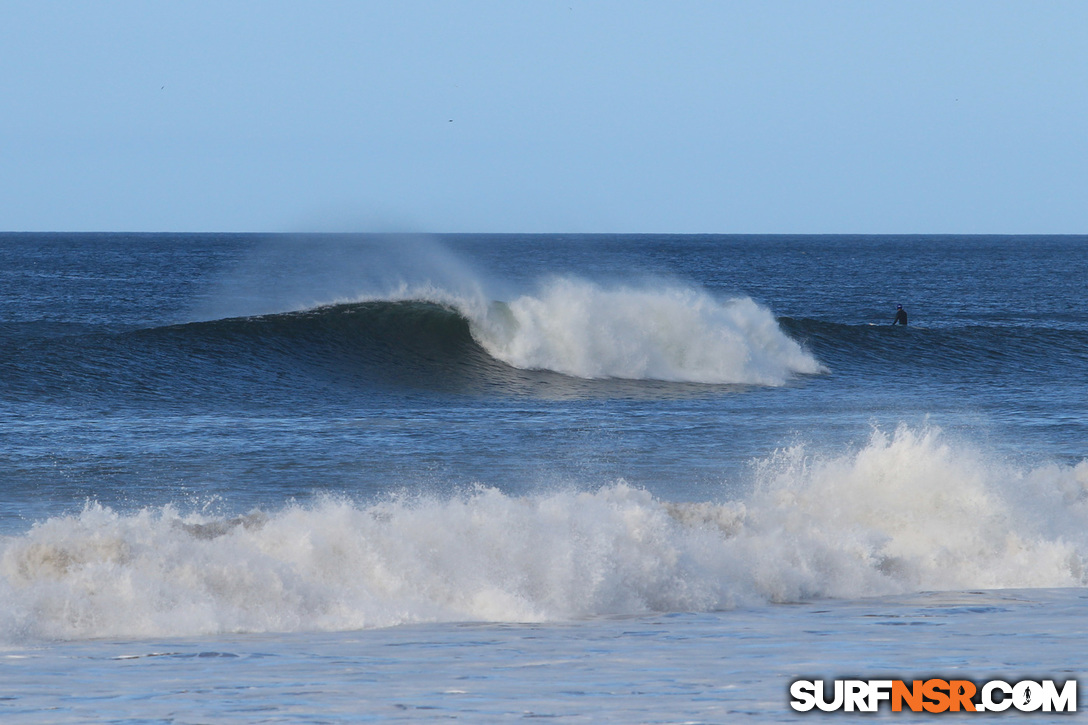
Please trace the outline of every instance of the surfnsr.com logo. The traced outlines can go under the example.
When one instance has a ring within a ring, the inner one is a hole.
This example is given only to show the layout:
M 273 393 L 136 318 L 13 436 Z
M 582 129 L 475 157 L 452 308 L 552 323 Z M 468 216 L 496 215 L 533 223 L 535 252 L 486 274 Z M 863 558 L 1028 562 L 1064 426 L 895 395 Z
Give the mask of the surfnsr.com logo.
M 790 705 L 795 711 L 806 712 L 816 709 L 823 711 L 876 712 L 883 703 L 888 703 L 892 712 L 908 711 L 933 713 L 956 712 L 1003 712 L 1011 708 L 1023 712 L 1077 712 L 1077 680 L 1067 680 L 1060 686 L 1053 680 L 1024 680 L 1013 683 L 1000 680 L 991 680 L 980 685 L 968 680 L 931 679 L 913 681 L 842 679 L 826 682 L 822 680 L 795 680 L 790 687 Z

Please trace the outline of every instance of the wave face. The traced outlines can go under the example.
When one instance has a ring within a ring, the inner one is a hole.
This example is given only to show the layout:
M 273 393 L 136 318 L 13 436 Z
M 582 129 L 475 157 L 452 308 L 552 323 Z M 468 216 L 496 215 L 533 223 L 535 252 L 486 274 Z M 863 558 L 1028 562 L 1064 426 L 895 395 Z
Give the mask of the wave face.
M 566 277 L 547 284 L 539 295 L 522 295 L 508 303 L 490 302 L 481 294 L 454 294 L 436 287 L 402 288 L 381 296 L 350 300 L 306 310 L 208 321 L 121 332 L 92 329 L 82 333 L 23 325 L 9 332 L 13 343 L 0 356 L 0 372 L 9 391 L 36 399 L 70 399 L 76 395 L 98 396 L 112 403 L 124 398 L 256 402 L 278 403 L 286 388 L 299 397 L 335 398 L 333 390 L 371 391 L 374 385 L 466 391 L 480 390 L 533 393 L 541 383 L 571 388 L 571 380 L 613 379 L 737 385 L 783 385 L 794 375 L 821 372 L 821 365 L 780 329 L 770 311 L 745 298 L 721 302 L 694 288 L 611 288 Z
M 770 310 L 746 297 L 720 298 L 697 286 L 663 282 L 613 286 L 564 275 L 548 279 L 533 292 L 495 301 L 476 286 L 401 286 L 375 296 L 353 297 L 309 309 L 129 330 L 71 323 L 11 322 L 0 327 L 0 387 L 16 400 L 68 402 L 92 398 L 111 406 L 117 403 L 279 405 L 285 393 L 307 403 L 354 399 L 356 405 L 376 388 L 440 390 L 461 393 L 537 395 L 664 395 L 663 385 L 783 386 L 802 376 L 829 372 L 859 379 L 901 374 L 959 384 L 1035 380 L 1057 385 L 1088 365 L 1088 332 L 1060 327 L 974 325 L 936 328 L 845 324 L 801 318 L 775 318 Z
M 932 589 L 1083 586 L 1088 583 L 1088 464 L 1013 468 L 976 449 L 949 442 L 938 430 L 901 428 L 891 435 L 879 431 L 858 451 L 835 457 L 811 456 L 802 446 L 782 450 L 756 465 L 753 493 L 741 501 L 670 503 L 620 482 L 592 492 L 560 491 L 516 498 L 485 487 L 448 497 L 402 496 L 366 504 L 336 498 L 223 520 L 168 507 L 125 514 L 91 503 L 79 515 L 52 518 L 0 543 L 0 639 L 182 636 L 229 632 L 340 630 L 434 621 L 557 621 L 584 617 L 664 611 L 710 611 L 751 603 L 876 595 Z
M 300 400 L 332 400 L 370 394 L 376 386 L 490 394 L 664 394 L 646 383 L 781 386 L 800 376 L 830 372 L 860 378 L 899 376 L 976 383 L 999 382 L 1030 373 L 1030 379 L 1059 385 L 1088 365 L 1088 333 L 1081 330 L 1023 326 L 1008 327 L 894 328 L 887 325 L 852 325 L 807 319 L 780 318 L 748 298 L 719 299 L 698 288 L 678 285 L 608 286 L 565 276 L 542 285 L 538 292 L 495 303 L 482 294 L 452 294 L 438 287 L 404 287 L 379 296 L 351 300 L 304 310 L 122 331 L 70 324 L 10 323 L 0 329 L 0 384 L 4 393 L 20 400 L 70 402 L 90 397 L 111 405 L 118 402 L 280 404 L 285 391 Z

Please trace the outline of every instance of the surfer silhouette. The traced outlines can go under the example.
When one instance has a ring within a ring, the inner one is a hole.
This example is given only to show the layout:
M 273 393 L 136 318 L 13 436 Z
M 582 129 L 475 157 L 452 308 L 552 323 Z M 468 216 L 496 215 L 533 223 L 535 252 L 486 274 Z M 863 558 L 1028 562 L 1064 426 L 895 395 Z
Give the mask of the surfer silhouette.
M 897 305 L 897 311 L 894 319 L 891 324 L 893 325 L 899 324 L 905 326 L 908 324 L 907 315 L 901 304 Z

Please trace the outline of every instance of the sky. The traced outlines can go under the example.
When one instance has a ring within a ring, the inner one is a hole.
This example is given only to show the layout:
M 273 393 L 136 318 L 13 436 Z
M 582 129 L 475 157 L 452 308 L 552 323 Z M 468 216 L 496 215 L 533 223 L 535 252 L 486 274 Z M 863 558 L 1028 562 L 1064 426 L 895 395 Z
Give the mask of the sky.
M 969 0 L 738 2 L 527 0 L 262 2 L 52 2 L 5 0 L 0 5 L 0 231 L 751 233 L 1088 233 L 1088 2 Z

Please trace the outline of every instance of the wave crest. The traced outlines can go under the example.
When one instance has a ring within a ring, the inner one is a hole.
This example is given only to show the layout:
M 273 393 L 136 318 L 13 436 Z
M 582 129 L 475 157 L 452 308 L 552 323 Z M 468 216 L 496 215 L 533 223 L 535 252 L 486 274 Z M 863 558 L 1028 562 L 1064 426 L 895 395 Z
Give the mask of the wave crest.
M 771 312 L 746 297 L 720 302 L 704 291 L 675 285 L 648 287 L 607 287 L 588 281 L 568 277 L 551 279 L 535 294 L 522 295 L 511 301 L 486 304 L 479 299 L 454 297 L 437 290 L 401 290 L 394 299 L 422 299 L 454 307 L 469 320 L 473 337 L 493 357 L 518 369 L 551 371 L 586 379 L 610 378 L 718 384 L 784 385 L 792 375 L 826 372 L 819 362 L 782 331 Z

